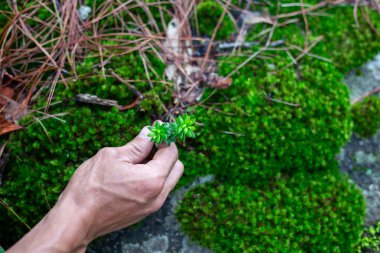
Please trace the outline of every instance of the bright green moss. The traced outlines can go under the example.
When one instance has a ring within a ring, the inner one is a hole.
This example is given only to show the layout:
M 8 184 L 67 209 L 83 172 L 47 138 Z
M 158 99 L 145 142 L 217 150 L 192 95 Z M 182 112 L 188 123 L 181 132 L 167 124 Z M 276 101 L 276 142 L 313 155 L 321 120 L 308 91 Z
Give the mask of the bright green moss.
M 352 106 L 352 112 L 354 124 L 354 129 L 353 127 L 354 132 L 358 134 L 363 137 L 369 137 L 375 134 L 379 130 L 380 126 L 380 98 L 373 96 L 369 96 L 362 101 Z
M 190 150 L 189 149 L 193 144 L 191 139 L 186 141 L 186 147 L 182 147 L 178 145 L 179 149 L 179 155 L 180 159 L 183 163 L 185 168 L 184 173 L 181 179 L 177 185 L 177 188 L 190 184 L 197 177 L 206 175 L 213 174 L 217 168 L 213 168 L 209 158 L 206 154 Z
M 266 63 L 258 60 L 248 65 L 233 77 L 234 81 L 231 87 L 208 100 L 210 107 L 200 107 L 195 110 L 197 120 L 204 125 L 198 129 L 199 137 L 194 140 L 198 143 L 198 150 L 209 154 L 214 173 L 228 180 L 240 183 L 249 183 L 253 181 L 262 180 L 274 175 L 280 171 L 308 170 L 312 168 L 318 170 L 324 169 L 332 163 L 341 146 L 349 138 L 351 126 L 349 106 L 348 89 L 341 81 L 342 77 L 332 64 L 321 62 L 308 62 L 299 66 L 298 72 L 294 67 L 284 68 L 287 63 L 282 58 L 278 57 Z M 232 58 L 225 61 L 220 68 L 223 73 L 230 73 L 242 60 Z M 271 73 L 270 62 L 275 65 L 276 72 Z M 271 96 L 272 100 L 265 96 Z
M 214 1 L 208 1 L 208 0 L 199 4 L 196 9 L 196 13 L 198 20 L 199 27 L 199 31 L 201 35 L 206 35 L 211 37 L 218 22 L 224 10 L 222 5 Z M 234 23 L 231 19 L 226 13 L 222 22 L 216 34 L 216 39 L 229 39 L 230 35 L 237 32 L 237 30 Z
M 319 174 L 309 175 L 302 173 L 289 177 L 279 177 L 268 183 L 266 188 L 261 190 L 254 190 L 247 186 L 233 186 L 217 183 L 203 186 L 189 192 L 177 212 L 177 216 L 182 224 L 182 228 L 189 234 L 192 239 L 197 240 L 202 245 L 210 248 L 216 252 L 316 252 L 353 252 L 362 230 L 364 210 L 364 200 L 361 194 L 348 180 L 335 176 Z

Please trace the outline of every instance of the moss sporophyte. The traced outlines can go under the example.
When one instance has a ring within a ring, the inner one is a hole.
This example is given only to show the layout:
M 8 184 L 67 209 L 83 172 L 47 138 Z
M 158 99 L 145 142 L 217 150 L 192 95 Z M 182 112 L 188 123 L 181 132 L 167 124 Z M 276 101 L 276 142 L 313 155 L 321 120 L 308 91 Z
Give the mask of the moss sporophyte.
M 147 137 L 151 137 L 151 142 L 156 142 L 154 143 L 160 144 L 164 142 L 167 144 L 174 142 L 178 139 L 185 141 L 186 137 L 195 138 L 194 130 L 195 132 L 195 117 L 190 115 L 185 114 L 177 117 L 174 122 L 165 122 L 161 123 L 157 122 L 152 126 L 148 127 L 150 131 Z

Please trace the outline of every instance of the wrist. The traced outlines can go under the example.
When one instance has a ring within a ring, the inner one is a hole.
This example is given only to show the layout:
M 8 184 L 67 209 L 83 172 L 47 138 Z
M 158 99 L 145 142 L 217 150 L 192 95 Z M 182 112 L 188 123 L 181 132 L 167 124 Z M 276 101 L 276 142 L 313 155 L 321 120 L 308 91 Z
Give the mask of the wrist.
M 75 202 L 68 199 L 61 199 L 38 224 L 7 252 L 11 253 L 20 252 L 52 252 L 56 253 L 77 252 L 85 252 L 86 247 L 90 243 L 92 239 L 89 235 L 89 227 L 90 223 L 86 221 L 86 215 L 75 203 Z
M 86 247 L 90 243 L 92 239 L 89 234 L 89 226 L 88 217 L 86 217 L 85 210 L 83 210 L 73 201 L 66 199 L 58 201 L 56 205 L 53 208 L 45 217 L 42 221 L 44 226 L 50 233 L 50 238 L 52 238 L 52 243 L 56 245 L 63 249 L 62 252 L 85 252 Z

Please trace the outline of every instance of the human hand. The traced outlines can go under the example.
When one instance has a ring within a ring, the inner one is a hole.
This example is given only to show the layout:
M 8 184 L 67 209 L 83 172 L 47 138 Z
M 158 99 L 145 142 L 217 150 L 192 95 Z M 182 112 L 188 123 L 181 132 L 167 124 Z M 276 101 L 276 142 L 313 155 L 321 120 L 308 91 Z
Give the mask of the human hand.
M 183 172 L 183 165 L 178 159 L 178 151 L 174 143 L 169 146 L 161 145 L 151 161 L 143 163 L 150 153 L 153 145 L 147 136 L 149 132 L 148 128 L 143 128 L 139 135 L 129 143 L 122 147 L 102 149 L 92 158 L 85 162 L 77 169 L 61 197 L 63 201 L 68 198 L 75 202 L 78 207 L 85 210 L 87 222 L 91 224 L 89 234 L 93 238 L 133 224 L 150 214 L 158 210 L 163 204 L 169 193 L 175 186 Z
M 54 207 L 41 222 L 8 252 L 17 252 L 17 246 L 23 244 L 33 248 L 22 247 L 19 249 L 32 249 L 28 252 L 39 252 L 38 242 L 45 239 L 45 250 L 47 241 L 51 242 L 58 251 L 45 251 L 49 252 L 81 252 L 93 239 L 107 233 L 126 227 L 138 222 L 148 215 L 158 210 L 163 204 L 171 190 L 175 187 L 183 172 L 183 165 L 178 159 L 178 151 L 174 143 L 169 146 L 164 144 L 159 147 L 152 160 L 144 162 L 152 150 L 153 145 L 147 136 L 149 130 L 145 126 L 136 138 L 123 147 L 103 148 L 93 157 L 82 164 L 76 171 Z

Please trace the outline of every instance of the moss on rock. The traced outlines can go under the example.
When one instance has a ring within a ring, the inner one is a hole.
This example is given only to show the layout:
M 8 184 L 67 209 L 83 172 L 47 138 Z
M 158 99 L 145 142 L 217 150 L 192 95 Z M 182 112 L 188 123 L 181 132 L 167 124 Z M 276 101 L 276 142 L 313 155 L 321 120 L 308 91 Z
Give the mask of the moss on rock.
M 200 187 L 190 191 L 177 211 L 177 216 L 182 224 L 182 228 L 194 239 L 204 246 L 210 248 L 216 252 L 341 252 L 353 252 L 358 241 L 362 230 L 364 210 L 364 199 L 359 190 L 346 180 L 336 176 L 319 174 L 309 175 L 303 173 L 288 177 L 281 177 L 273 179 L 264 190 L 254 190 L 248 186 L 233 186 L 217 183 Z
M 298 68 L 285 67 L 287 63 L 279 57 L 265 62 L 258 60 L 243 68 L 235 77 L 231 88 L 216 95 L 207 101 L 212 106 L 197 108 L 195 113 L 198 121 L 205 125 L 199 128 L 198 149 L 210 155 L 210 161 L 215 173 L 225 179 L 239 183 L 247 183 L 268 178 L 281 171 L 308 170 L 322 170 L 329 167 L 340 148 L 349 138 L 351 130 L 348 89 L 341 81 L 342 77 L 332 64 L 321 62 L 306 62 Z M 228 58 L 220 68 L 225 75 L 233 70 L 242 60 L 238 58 Z M 275 66 L 276 71 L 272 71 L 271 63 Z

